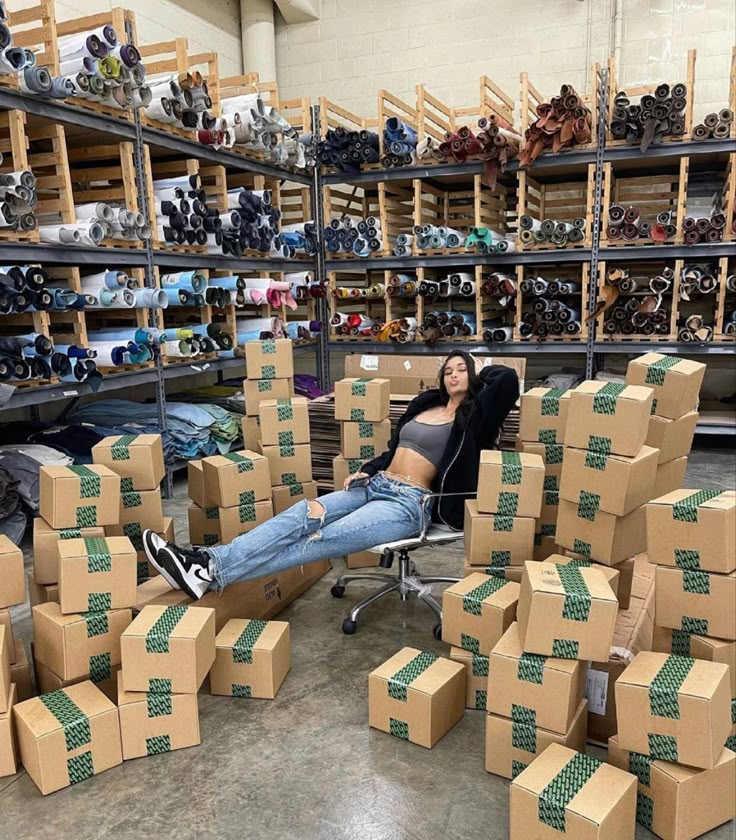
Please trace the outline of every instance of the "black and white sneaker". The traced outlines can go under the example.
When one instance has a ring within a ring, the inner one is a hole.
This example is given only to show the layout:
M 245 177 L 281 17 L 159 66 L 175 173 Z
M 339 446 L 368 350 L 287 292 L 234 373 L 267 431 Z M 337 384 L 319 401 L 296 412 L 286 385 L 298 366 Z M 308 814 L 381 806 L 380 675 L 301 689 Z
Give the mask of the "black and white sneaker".
M 172 586 L 185 592 L 194 600 L 198 600 L 209 590 L 214 578 L 211 557 L 205 550 L 194 548 L 188 549 L 180 548 L 148 530 L 143 533 L 144 550 L 150 562 Z

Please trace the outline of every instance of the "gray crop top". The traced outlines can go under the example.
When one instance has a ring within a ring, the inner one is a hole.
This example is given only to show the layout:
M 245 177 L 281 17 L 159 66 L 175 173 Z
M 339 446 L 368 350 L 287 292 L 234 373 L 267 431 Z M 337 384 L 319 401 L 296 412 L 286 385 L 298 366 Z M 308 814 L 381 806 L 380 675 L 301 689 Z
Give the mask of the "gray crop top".
M 436 466 L 439 465 L 453 426 L 452 420 L 442 424 L 429 424 L 420 422 L 415 418 L 405 424 L 401 430 L 398 446 L 410 449 L 421 455 Z

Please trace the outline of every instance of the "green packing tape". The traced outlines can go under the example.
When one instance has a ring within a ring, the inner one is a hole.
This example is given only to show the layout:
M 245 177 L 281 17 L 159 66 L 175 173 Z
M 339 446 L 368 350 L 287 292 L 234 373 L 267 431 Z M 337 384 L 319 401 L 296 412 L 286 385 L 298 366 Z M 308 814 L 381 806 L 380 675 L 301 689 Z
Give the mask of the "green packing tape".
M 350 420 L 359 422 L 365 420 L 365 409 L 361 408 L 351 408 L 350 415 Z
M 267 622 L 263 620 L 251 620 L 239 636 L 233 645 L 232 652 L 232 659 L 234 663 L 253 664 L 253 647 L 266 628 Z
M 87 572 L 91 574 L 98 572 L 110 572 L 112 569 L 112 560 L 109 547 L 105 538 L 84 538 L 85 550 L 87 554 L 88 564 Z
M 614 415 L 616 410 L 616 403 L 618 399 L 627 386 L 624 384 L 618 384 L 609 382 L 596 392 L 593 398 L 593 412 L 599 414 Z
M 203 542 L 204 546 L 212 546 L 216 545 L 219 541 L 219 534 L 203 534 Z
M 89 718 L 69 696 L 63 688 L 52 692 L 40 695 L 40 700 L 63 728 L 67 752 L 91 743 L 91 734 Z
M 148 693 L 154 694 L 172 695 L 172 680 L 169 678 L 149 678 L 149 684 Z
M 293 431 L 290 430 L 286 431 L 282 431 L 278 432 L 278 445 L 281 449 L 287 447 L 291 447 L 292 451 L 295 444 Z
M 77 528 L 69 528 L 67 529 L 62 529 L 58 532 L 60 540 L 64 540 L 82 538 L 82 533 L 81 529 Z
M 652 363 L 647 369 L 645 380 L 645 385 L 664 386 L 666 374 L 668 369 L 679 363 L 682 359 L 676 356 L 665 356 L 665 357 Z
M 677 741 L 675 736 L 662 735 L 653 733 L 648 733 L 648 743 L 649 755 L 653 758 L 676 763 L 678 762 L 678 754 Z
M 233 463 L 237 464 L 239 473 L 249 472 L 254 470 L 254 464 L 253 460 L 245 456 L 243 456 L 237 453 L 228 453 L 223 456 Z
M 127 434 L 121 436 L 111 447 L 111 457 L 113 461 L 119 461 L 130 460 L 130 453 L 129 448 L 137 439 L 140 436 L 136 434 Z
M 683 616 L 681 624 L 682 631 L 692 635 L 709 635 L 708 630 L 708 619 L 701 619 L 687 616 Z
M 710 594 L 710 575 L 706 572 L 686 570 L 682 570 L 683 582 L 683 590 L 686 592 L 706 595 Z
M 91 638 L 109 633 L 109 620 L 106 612 L 87 612 L 81 614 L 82 619 L 86 622 L 87 638 Z
M 260 378 L 265 379 L 276 379 L 276 369 L 275 365 L 263 365 L 261 368 Z
M 664 717 L 672 719 L 680 719 L 678 692 L 696 662 L 693 658 L 669 655 L 649 685 L 649 692 L 650 712 L 653 716 Z
M 651 757 L 635 752 L 630 752 L 628 760 L 629 768 L 629 772 L 636 776 L 641 784 L 651 787 L 651 768 L 653 761 Z
M 249 504 L 242 504 L 238 506 L 238 517 L 240 523 L 255 522 L 257 518 L 255 505 Z
M 560 398 L 567 393 L 568 389 L 554 388 L 548 391 L 541 399 L 541 416 L 559 416 L 560 410 Z
M 566 818 L 565 809 L 582 788 L 592 777 L 602 763 L 590 756 L 580 753 L 576 753 L 547 786 L 539 793 L 538 810 L 539 821 L 561 832 L 566 832 Z
M 538 435 L 538 442 L 546 444 L 557 444 L 557 430 L 539 430 Z
M 696 570 L 700 570 L 700 552 L 696 550 L 692 550 L 678 549 L 674 549 L 675 564 L 679 569 Z
M 559 491 L 545 491 L 544 496 L 544 502 L 545 506 L 559 506 Z
M 130 540 L 136 552 L 144 551 L 141 523 L 134 522 L 132 523 L 127 523 L 121 526 L 124 536 L 127 536 Z
M 578 518 L 583 518 L 594 523 L 600 504 L 600 495 L 591 493 L 587 491 L 580 491 L 579 501 L 577 511 Z
M 564 450 L 563 445 L 554 443 L 556 444 L 544 444 L 544 460 L 545 464 L 550 465 L 560 464 L 563 462 Z
M 509 532 L 513 531 L 513 517 L 508 515 L 496 514 L 493 519 L 493 532 Z
M 359 378 L 351 383 L 351 396 L 355 396 L 364 397 L 367 395 L 366 387 L 370 380 L 366 378 Z
M 544 477 L 544 482 L 543 489 L 550 492 L 559 491 L 559 480 L 558 476 L 553 475 L 549 475 Z
M 654 805 L 653 801 L 649 796 L 637 791 L 636 814 L 636 821 L 651 831 L 652 826 Z
M 111 592 L 94 592 L 88 594 L 87 612 L 104 612 L 112 609 L 112 599 Z
M 410 685 L 439 658 L 436 654 L 425 652 L 420 652 L 411 660 L 391 677 L 388 680 L 387 684 L 388 696 L 396 700 L 406 702 L 408 697 L 407 692 Z
M 167 606 L 146 635 L 145 641 L 147 653 L 168 653 L 170 649 L 169 647 L 170 635 L 186 613 L 188 608 L 183 605 Z
M 289 485 L 297 483 L 297 476 L 295 472 L 286 472 L 281 474 L 281 484 L 285 485 Z
M 257 390 L 262 393 L 272 391 L 273 387 L 273 381 L 269 379 L 258 379 L 257 382 Z
M 123 477 L 121 480 L 121 494 L 134 492 L 135 490 L 132 478 L 127 477 Z
M 689 657 L 691 654 L 691 634 L 682 630 L 673 629 L 671 631 L 671 653 L 680 656 Z
M 172 694 L 147 692 L 146 694 L 147 708 L 147 715 L 149 718 L 153 717 L 168 716 L 172 714 L 173 710 Z
M 556 524 L 553 523 L 549 524 L 542 524 L 540 532 L 541 536 L 547 536 L 552 537 L 556 536 Z
M 541 533 L 535 533 L 534 536 L 534 546 L 541 546 L 542 542 L 542 537 Z
M 518 508 L 519 498 L 518 493 L 513 492 L 501 491 L 498 498 L 498 509 L 497 513 L 503 516 L 507 516 L 512 517 L 516 515 Z
M 94 768 L 92 751 L 86 751 L 67 760 L 67 770 L 70 784 L 73 785 L 90 778 L 94 775 Z
M 360 455 L 361 459 L 367 459 L 375 457 L 375 447 L 372 445 L 360 445 Z
M 700 490 L 673 504 L 672 509 L 673 520 L 682 521 L 694 523 L 698 523 L 698 507 L 715 498 L 721 495 L 723 491 L 714 489 Z
M 464 595 L 463 594 L 462 603 L 463 611 L 476 616 L 481 616 L 482 612 L 482 604 L 484 600 L 501 589 L 506 585 L 506 581 L 494 577 L 490 577 Z
M 566 639 L 555 639 L 553 641 L 552 656 L 557 658 L 570 659 L 579 659 L 579 642 Z
M 204 508 L 205 518 L 209 520 L 219 520 L 219 508 L 215 506 Z
M 729 749 L 734 752 L 736 752 L 736 735 L 730 735 L 726 740 L 725 747 Z
M 146 752 L 148 756 L 159 754 L 166 753 L 171 751 L 170 735 L 160 735 L 146 738 Z
M 733 725 L 736 725 L 736 698 L 731 698 L 731 720 Z
M 76 524 L 77 528 L 83 528 L 92 527 L 97 525 L 97 507 L 94 505 L 90 505 L 86 506 L 81 506 L 76 508 Z
M 489 674 L 489 658 L 490 657 L 478 654 L 472 654 L 472 675 L 475 677 L 487 677 Z
M 596 435 L 590 435 L 588 441 L 588 451 L 593 452 L 606 457 L 611 454 L 612 443 L 610 438 Z
M 351 474 L 360 471 L 362 466 L 362 461 L 359 459 L 347 459 L 348 470 Z
M 390 734 L 403 740 L 409 740 L 409 728 L 407 722 L 393 718 L 389 718 L 389 730 Z
M 244 505 L 248 504 L 250 505 L 254 505 L 256 500 L 255 497 L 255 490 L 247 490 L 241 492 L 239 495 L 238 505 Z M 219 518 L 219 509 L 215 508 L 218 512 L 217 517 L 207 517 L 210 518 Z
M 522 467 L 519 452 L 503 451 L 501 453 L 502 464 L 501 475 L 501 483 L 505 485 L 509 484 L 518 485 L 522 483 Z
M 68 469 L 73 473 L 79 477 L 80 485 L 80 489 L 79 498 L 100 498 L 101 486 L 100 476 L 86 466 L 69 466 Z
M 136 566 L 137 586 L 149 579 L 150 576 L 148 564 L 147 560 L 138 560 Z
M 290 498 L 292 497 L 304 494 L 304 488 L 302 483 L 296 482 L 295 483 L 288 485 Z
M 91 682 L 98 683 L 111 678 L 112 674 L 111 659 L 111 652 L 100 653 L 89 657 L 89 669 Z
M 252 689 L 250 685 L 238 684 L 231 684 L 231 690 L 232 696 L 242 698 L 252 698 Z
M 260 341 L 261 347 L 261 353 L 265 355 L 272 355 L 276 353 L 276 345 L 274 339 L 268 339 Z
M 293 407 L 291 399 L 277 399 L 277 422 L 283 422 L 294 419 Z
M 534 755 L 537 749 L 536 728 L 536 712 L 530 708 L 513 704 L 512 707 L 512 747 L 523 750 Z
M 461 632 L 461 639 L 460 644 L 461 648 L 475 654 L 480 654 L 480 644 L 479 639 L 471 635 Z
M 512 779 L 514 779 L 529 766 L 527 764 L 516 760 L 512 760 Z
M 480 710 L 487 711 L 487 690 L 478 690 L 478 688 L 475 692 L 475 709 Z
M 358 434 L 359 438 L 372 438 L 375 433 L 374 428 L 374 424 L 371 422 L 358 422 Z
M 590 450 L 586 450 L 585 461 L 585 466 L 600 471 L 605 471 L 608 461 L 609 455 L 600 451 Z
M 592 554 L 592 547 L 590 543 L 578 539 L 574 539 L 573 542 L 574 542 L 573 551 L 576 553 L 588 558 L 590 558 Z
M 496 550 L 491 551 L 490 566 L 492 569 L 505 568 L 511 564 L 511 551 L 505 550 Z
M 527 653 L 522 653 L 518 660 L 517 673 L 517 680 L 543 685 L 544 667 L 547 659 L 544 655 Z
M 280 444 L 279 449 L 279 454 L 281 458 L 290 458 L 295 457 L 295 446 L 286 445 L 282 446 Z
M 562 614 L 563 618 L 574 621 L 585 622 L 589 620 L 592 598 L 591 594 L 579 568 L 572 564 L 563 565 L 557 564 L 556 567 L 564 592 L 565 599 Z
M 140 492 L 126 492 L 121 494 L 121 499 L 123 508 L 128 509 L 142 506 L 142 498 Z

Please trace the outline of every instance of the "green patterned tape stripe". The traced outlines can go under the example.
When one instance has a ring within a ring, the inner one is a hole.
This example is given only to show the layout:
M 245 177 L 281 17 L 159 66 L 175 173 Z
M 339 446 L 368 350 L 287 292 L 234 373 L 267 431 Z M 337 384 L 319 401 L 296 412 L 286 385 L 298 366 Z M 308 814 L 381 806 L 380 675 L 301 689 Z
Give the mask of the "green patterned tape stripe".
M 731 718 L 732 724 L 736 725 L 736 698 L 731 698 Z
M 648 366 L 645 381 L 645 385 L 663 386 L 664 384 L 667 370 L 679 363 L 682 359 L 676 356 L 666 356 Z
M 87 751 L 67 760 L 67 770 L 70 784 L 73 785 L 90 778 L 94 775 L 94 770 L 93 757 L 91 751 Z
M 538 433 L 538 442 L 546 444 L 557 444 L 557 430 L 548 430 L 540 429 Z
M 254 490 L 248 490 L 240 492 L 239 497 L 238 504 L 241 505 L 249 504 L 252 505 L 256 502 Z M 219 518 L 219 510 L 216 508 L 214 509 L 218 511 L 217 516 L 213 517 L 209 516 L 207 518 Z
M 463 595 L 462 601 L 463 611 L 476 616 L 481 616 L 482 612 L 482 603 L 490 596 L 501 589 L 506 585 L 506 581 L 495 577 L 489 577 L 470 591 Z
M 253 650 L 254 646 L 266 628 L 267 622 L 263 620 L 251 620 L 233 644 L 232 653 L 232 658 L 234 663 L 253 664 Z
M 501 483 L 505 485 L 517 485 L 521 484 L 522 478 L 522 467 L 519 453 L 510 451 L 501 451 L 502 464 L 501 477 Z
M 231 684 L 231 690 L 232 696 L 242 698 L 252 698 L 252 688 L 250 685 L 238 684 Z
M 476 654 L 472 654 L 472 675 L 475 677 L 487 677 L 489 674 L 489 657 L 487 656 Z
M 671 635 L 671 653 L 679 656 L 688 657 L 691 655 L 691 634 L 682 630 L 674 629 L 670 631 Z
M 520 705 L 512 704 L 511 714 L 512 722 L 512 747 L 523 750 L 528 753 L 535 754 L 537 749 L 536 730 L 536 711 L 530 708 Z
M 389 730 L 390 734 L 403 740 L 409 740 L 409 728 L 407 722 L 393 718 L 389 718 Z
M 366 378 L 359 378 L 351 383 L 351 396 L 364 397 L 367 395 L 366 387 L 370 380 Z
M 521 681 L 533 683 L 543 685 L 544 667 L 547 659 L 544 655 L 527 653 L 522 653 L 518 660 L 517 673 L 517 679 Z
M 86 622 L 87 638 L 92 638 L 101 635 L 106 635 L 109 631 L 109 619 L 106 612 L 87 612 L 81 614 L 82 619 Z
M 120 437 L 111 447 L 111 456 L 113 461 L 119 461 L 130 460 L 130 453 L 129 448 L 137 439 L 140 436 L 136 434 L 127 434 Z
M 371 422 L 358 422 L 358 434 L 359 438 L 363 439 L 370 438 L 374 437 L 375 432 L 374 428 L 374 424 Z
M 483 690 L 475 689 L 475 709 L 480 710 L 487 711 L 487 691 Z
M 511 552 L 506 550 L 492 550 L 490 558 L 490 565 L 486 571 L 489 569 L 495 570 L 504 568 L 510 565 L 511 561 Z
M 146 751 L 148 756 L 159 754 L 166 753 L 171 751 L 170 735 L 160 735 L 146 738 Z
M 215 506 L 204 508 L 205 518 L 209 520 L 219 520 L 219 508 Z M 242 500 L 242 503 L 246 503 L 247 500 Z
M 123 508 L 128 509 L 142 506 L 142 498 L 140 492 L 123 492 L 121 495 L 121 499 Z
M 85 549 L 88 561 L 88 573 L 105 572 L 110 572 L 112 568 L 112 561 L 110 549 L 105 538 L 84 538 Z
M 136 552 L 144 551 L 141 523 L 133 522 L 122 525 L 123 534 L 129 538 Z
M 238 469 L 238 473 L 250 472 L 254 470 L 254 462 L 249 458 L 236 453 L 228 453 L 223 456 L 233 463 L 237 464 Z
M 668 656 L 650 684 L 649 689 L 650 713 L 655 716 L 679 719 L 680 715 L 678 692 L 696 662 L 693 658 L 672 655 Z
M 81 529 L 77 528 L 69 528 L 65 529 L 61 529 L 58 533 L 60 540 L 66 540 L 73 539 L 82 538 L 82 533 Z
M 555 475 L 549 475 L 544 477 L 544 481 L 543 488 L 545 492 L 559 492 L 559 477 Z
M 258 379 L 257 382 L 257 390 L 262 393 L 265 392 L 269 392 L 273 390 L 273 384 L 272 380 L 268 379 Z
M 652 733 L 648 733 L 648 745 L 649 755 L 653 758 L 676 763 L 678 762 L 678 754 L 677 741 L 674 736 L 662 735 Z
M 577 641 L 565 639 L 553 639 L 552 656 L 557 658 L 568 659 L 579 659 L 579 642 Z
M 494 515 L 492 531 L 496 532 L 509 532 L 513 531 L 513 515 L 499 514 Z
M 408 697 L 407 692 L 409 685 L 413 682 L 436 661 L 440 658 L 434 654 L 426 652 L 420 652 L 411 660 L 391 677 L 388 680 L 387 687 L 389 697 L 401 701 L 406 702 Z
M 88 599 L 87 608 L 88 612 L 104 612 L 112 609 L 112 592 L 93 592 L 88 594 Z
M 698 507 L 715 498 L 721 495 L 723 491 L 715 489 L 703 489 L 696 492 L 673 504 L 672 509 L 673 519 L 686 522 L 698 523 Z
M 146 692 L 147 714 L 148 718 L 155 717 L 168 716 L 172 714 L 173 708 L 172 695 L 169 693 L 162 693 Z
M 564 449 L 563 445 L 555 443 L 544 444 L 544 462 L 548 465 L 562 464 L 563 461 Z
M 172 680 L 169 678 L 149 678 L 149 684 L 148 693 L 156 694 L 171 695 L 172 693 Z
M 98 683 L 111 678 L 112 674 L 111 659 L 111 652 L 102 653 L 90 656 L 89 661 L 89 666 L 90 678 L 93 683 Z
M 295 457 L 295 447 L 292 445 L 279 445 L 279 454 L 281 458 L 291 458 Z
M 286 422 L 294 419 L 293 406 L 292 402 L 290 398 L 277 399 L 277 422 Z
M 254 504 L 242 504 L 238 506 L 238 515 L 240 523 L 255 522 L 257 518 L 256 509 Z
M 583 787 L 592 777 L 602 763 L 590 756 L 580 753 L 576 753 L 547 786 L 539 793 L 538 814 L 539 821 L 561 832 L 566 832 L 566 808 Z
M 595 521 L 600 504 L 600 495 L 581 490 L 580 493 L 577 514 L 578 518 L 582 518 L 591 521 Z
M 132 478 L 126 477 L 121 477 L 121 493 L 129 493 L 134 492 L 133 482 Z
M 568 389 L 554 388 L 548 391 L 541 399 L 541 416 L 559 416 L 560 410 L 560 398 L 566 393 Z
M 638 791 L 637 792 L 636 815 L 636 821 L 651 831 L 652 826 L 654 806 L 653 800 L 648 796 Z
M 588 450 L 602 457 L 608 457 L 611 453 L 612 443 L 610 438 L 597 435 L 590 435 L 588 441 Z
M 687 616 L 683 616 L 681 624 L 681 630 L 686 633 L 691 634 L 708 636 L 708 619 L 701 619 Z
M 562 612 L 562 617 L 569 620 L 584 622 L 588 621 L 592 602 L 592 597 L 587 585 L 579 568 L 572 564 L 563 565 L 557 564 L 556 568 L 564 590 L 565 600 Z
M 596 393 L 593 398 L 593 413 L 611 415 L 615 414 L 617 400 L 627 386 L 624 384 L 608 383 Z
M 554 537 L 556 534 L 556 523 L 549 523 L 547 524 L 542 524 L 540 530 L 540 535 L 543 536 Z
M 76 524 L 77 528 L 83 528 L 97 526 L 97 509 L 96 505 L 86 505 L 77 507 L 75 512 L 76 516 Z
M 710 576 L 708 572 L 694 571 L 686 569 L 682 571 L 683 581 L 683 590 L 687 592 L 706 595 L 710 594 Z
M 516 760 L 512 760 L 512 779 L 515 779 L 522 772 L 528 767 L 528 764 Z
M 100 485 L 100 476 L 86 466 L 69 466 L 68 469 L 73 473 L 79 477 L 80 485 L 80 498 L 99 498 L 101 490 Z
M 365 420 L 365 409 L 361 408 L 351 408 L 350 413 L 350 421 L 361 422 Z
M 575 553 L 583 555 L 585 557 L 590 558 L 592 553 L 592 547 L 590 543 L 574 538 L 573 543 L 574 541 L 573 550 Z
M 169 647 L 170 635 L 186 613 L 188 608 L 184 605 L 167 606 L 162 613 L 147 633 L 145 642 L 147 653 L 169 653 Z
M 304 494 L 304 489 L 303 484 L 296 482 L 295 483 L 288 485 L 290 498 L 292 497 Z
M 600 471 L 605 471 L 608 461 L 608 454 L 602 451 L 590 450 L 586 450 L 585 461 L 585 466 Z
M 648 787 L 651 785 L 651 767 L 654 760 L 649 756 L 634 752 L 630 752 L 628 760 L 629 772 L 636 776 L 641 784 Z
M 675 548 L 674 551 L 675 565 L 679 568 L 689 570 L 700 570 L 700 552 L 696 550 L 688 550 Z
M 290 430 L 286 431 L 278 431 L 278 445 L 280 448 L 289 447 L 293 448 L 295 444 L 294 435 L 293 431 Z
M 40 695 L 40 700 L 57 720 L 64 732 L 67 751 L 72 751 L 91 742 L 90 720 L 62 688 L 46 694 Z

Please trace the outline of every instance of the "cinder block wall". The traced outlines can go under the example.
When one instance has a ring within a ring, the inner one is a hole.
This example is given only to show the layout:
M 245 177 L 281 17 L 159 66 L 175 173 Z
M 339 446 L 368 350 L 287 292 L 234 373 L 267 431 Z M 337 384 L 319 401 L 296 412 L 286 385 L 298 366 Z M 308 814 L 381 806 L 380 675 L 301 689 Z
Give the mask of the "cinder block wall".
M 518 101 L 520 88 L 519 75 L 524 70 L 544 96 L 552 95 L 562 83 L 572 83 L 581 91 L 585 89 L 587 68 L 594 62 L 605 62 L 612 49 L 611 0 L 357 0 L 323 0 L 321 21 L 287 26 L 277 14 L 277 79 L 285 97 L 323 95 L 365 117 L 376 116 L 376 89 L 384 88 L 414 104 L 414 86 L 423 82 L 438 98 L 454 106 L 470 106 L 478 100 L 477 79 L 486 73 Z M 727 105 L 731 49 L 736 39 L 736 5 L 733 0 L 623 0 L 624 15 L 620 78 L 621 86 L 668 81 L 685 81 L 687 48 L 697 48 L 695 118 Z

